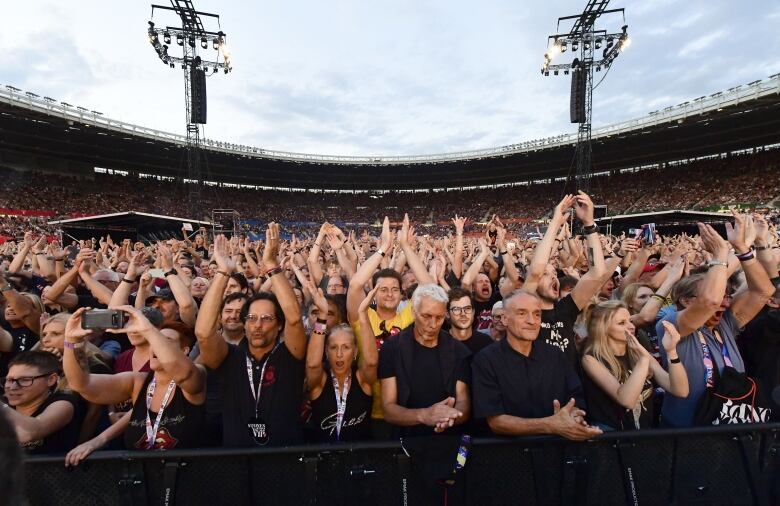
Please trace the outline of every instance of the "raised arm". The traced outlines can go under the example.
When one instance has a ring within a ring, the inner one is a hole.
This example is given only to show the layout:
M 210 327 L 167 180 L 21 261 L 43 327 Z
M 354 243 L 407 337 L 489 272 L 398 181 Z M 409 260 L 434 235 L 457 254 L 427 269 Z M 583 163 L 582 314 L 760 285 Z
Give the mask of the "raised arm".
M 589 264 L 589 269 L 580 279 L 571 292 L 571 296 L 578 308 L 583 309 L 594 295 L 598 293 L 608 274 L 604 259 L 602 246 L 597 227 L 594 220 L 594 205 L 589 196 L 580 190 L 575 198 L 575 212 L 582 223 L 586 235 L 587 247 L 587 256 Z
M 0 272 L 0 289 L 2 289 L 2 295 L 6 298 L 7 303 L 24 325 L 26 327 L 36 334 L 40 334 L 40 320 L 41 312 L 32 302 L 32 301 L 20 293 L 10 285 L 4 277 L 2 272 Z
M 512 253 L 507 246 L 506 237 L 506 229 L 503 227 L 497 227 L 496 245 L 502 258 L 505 272 L 508 279 L 510 279 L 516 288 L 519 284 L 520 280 L 520 274 L 515 264 L 515 260 Z
M 698 226 L 701 239 L 705 249 L 712 254 L 713 260 L 719 263 L 710 267 L 699 284 L 697 296 L 692 299 L 687 307 L 678 313 L 677 320 L 677 327 L 680 334 L 686 337 L 700 327 L 720 308 L 725 292 L 728 275 L 726 264 L 729 252 L 729 244 L 710 226 L 699 222 Z
M 349 322 L 354 322 L 358 320 L 359 313 L 358 312 L 361 302 L 365 298 L 364 286 L 370 279 L 379 266 L 384 255 L 388 253 L 393 241 L 390 229 L 388 216 L 384 218 L 382 233 L 380 237 L 381 245 L 375 253 L 366 259 L 354 275 L 350 281 L 347 296 L 347 309 Z
M 24 236 L 24 240 L 19 244 L 19 248 L 8 268 L 8 273 L 16 273 L 22 270 L 28 254 L 36 242 L 31 231 L 27 231 Z
M 752 216 L 739 214 L 734 211 L 735 225 L 726 224 L 728 238 L 738 256 L 746 259 L 740 260 L 741 266 L 745 274 L 748 289 L 736 296 L 731 304 L 731 310 L 740 327 L 750 322 L 766 304 L 768 299 L 772 296 L 775 290 L 765 270 L 755 257 L 755 253 L 751 253 L 751 247 L 755 241 L 756 233 Z
M 525 283 L 523 289 L 533 293 L 537 290 L 538 284 L 542 277 L 549 262 L 554 244 L 559 230 L 566 220 L 568 210 L 575 204 L 575 197 L 571 195 L 566 195 L 555 208 L 547 229 L 541 241 L 537 244 L 530 264 L 527 271 Z
M 83 313 L 88 308 L 80 308 L 67 320 L 65 332 L 65 345 L 63 353 L 63 369 L 70 388 L 81 395 L 85 399 L 90 402 L 106 405 L 117 404 L 133 397 L 134 384 L 137 373 L 130 372 L 115 374 L 90 374 L 85 351 L 85 339 L 94 332 L 90 329 L 81 329 L 81 318 Z
M 330 226 L 330 224 L 326 221 L 320 228 L 318 235 L 309 253 L 307 261 L 310 275 L 315 285 L 319 285 L 322 280 L 323 274 L 319 259 L 321 248 L 327 232 Z
M 204 297 L 196 320 L 195 331 L 200 350 L 199 361 L 209 368 L 216 369 L 223 362 L 228 352 L 228 345 L 218 332 L 223 295 L 231 274 L 235 271 L 235 262 L 230 258 L 227 240 L 224 235 L 216 235 L 214 242 L 213 260 L 218 264 L 218 270 L 211 283 Z
M 639 313 L 631 316 L 631 321 L 635 326 L 640 327 L 649 324 L 654 323 L 657 315 L 662 306 L 663 302 L 669 294 L 676 283 L 681 279 L 687 265 L 687 261 L 684 257 L 680 257 L 672 265 L 665 281 L 646 302 Z
M 474 260 L 464 275 L 461 281 L 461 286 L 467 290 L 471 290 L 473 283 L 480 271 L 484 263 L 491 254 L 491 253 L 484 238 L 479 239 L 480 252 Z
M 150 346 L 151 354 L 155 356 L 164 370 L 181 389 L 191 395 L 205 394 L 205 371 L 194 364 L 183 351 L 179 343 L 165 336 L 144 316 L 142 312 L 129 305 L 125 305 L 110 308 L 124 312 L 128 317 L 128 321 L 123 329 L 107 329 L 107 333 L 131 333 L 143 335 L 146 339 Z
M 312 331 L 309 338 L 306 356 L 306 381 L 310 394 L 311 399 L 315 399 L 319 397 L 327 379 L 323 366 L 323 359 L 325 348 L 325 334 Z M 307 279 L 307 288 L 312 294 L 312 298 L 318 309 L 318 320 L 323 319 L 323 315 L 327 315 L 328 309 L 328 303 L 323 293 L 321 288 L 315 287 L 311 281 Z
M 463 269 L 464 235 L 464 228 L 467 221 L 466 217 L 460 217 L 456 214 L 452 221 L 455 227 L 456 233 L 455 249 L 452 261 L 452 272 L 459 280 L 463 274 Z
M 414 274 L 419 284 L 435 283 L 436 281 L 429 274 L 427 270 L 412 246 L 414 239 L 414 229 L 410 225 L 408 216 L 405 212 L 402 229 L 399 235 L 399 243 L 405 255 L 407 263 Z
M 279 247 L 279 225 L 272 222 L 268 224 L 266 245 L 263 255 L 263 262 L 272 283 L 272 288 L 285 316 L 284 339 L 284 344 L 295 358 L 301 360 L 305 358 L 307 342 L 300 308 L 291 285 L 279 267 L 278 259 Z
M 119 285 L 112 295 L 109 306 L 117 306 L 127 304 L 133 287 L 140 277 L 146 270 L 145 261 L 147 257 L 145 253 L 138 253 L 128 264 L 128 268 Z
M 378 287 L 374 287 L 363 300 L 358 309 L 360 323 L 358 336 L 360 353 L 358 359 L 358 369 L 363 382 L 372 385 L 376 382 L 379 357 L 376 341 L 371 325 L 368 313 L 368 309 L 376 294 Z
M 194 326 L 196 322 L 198 310 L 197 305 L 190 291 L 179 276 L 174 268 L 171 250 L 165 244 L 161 243 L 158 246 L 158 254 L 160 257 L 162 267 L 165 273 L 165 278 L 178 305 L 180 317 L 183 323 L 190 326 Z

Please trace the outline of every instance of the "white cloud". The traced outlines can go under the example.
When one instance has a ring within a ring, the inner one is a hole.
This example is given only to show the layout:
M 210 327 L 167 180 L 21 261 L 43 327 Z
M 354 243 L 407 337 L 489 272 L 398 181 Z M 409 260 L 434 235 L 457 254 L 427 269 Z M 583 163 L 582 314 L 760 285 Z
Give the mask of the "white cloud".
M 246 3 L 233 0 L 194 0 L 197 10 L 219 13 L 233 56 L 235 72 L 208 78 L 208 117 L 206 137 L 275 149 L 334 154 L 418 154 L 483 148 L 576 131 L 568 121 L 569 79 L 538 74 L 548 35 L 555 32 L 557 17 L 576 13 L 583 7 L 564 0 L 531 3 L 506 0 L 478 3 L 461 0 L 349 0 Z M 4 10 L 4 30 L 0 32 L 0 45 L 6 53 L 2 82 L 106 113 L 110 117 L 162 130 L 184 133 L 183 73 L 161 65 L 145 37 L 150 5 L 143 1 L 121 2 L 40 0 L 9 5 Z M 767 75 L 779 46 L 772 21 L 749 18 L 770 0 L 754 0 L 754 9 L 736 12 L 728 0 L 689 3 L 655 0 L 626 4 L 626 17 L 634 43 L 618 60 L 603 84 L 594 93 L 594 126 L 645 115 L 649 111 Z M 747 27 L 767 40 L 759 45 L 742 39 L 721 47 L 718 43 Z M 598 24 L 618 31 L 624 20 L 618 14 Z M 159 11 L 154 18 L 158 24 L 175 24 L 171 16 Z M 692 62 L 693 57 L 705 54 L 705 60 Z

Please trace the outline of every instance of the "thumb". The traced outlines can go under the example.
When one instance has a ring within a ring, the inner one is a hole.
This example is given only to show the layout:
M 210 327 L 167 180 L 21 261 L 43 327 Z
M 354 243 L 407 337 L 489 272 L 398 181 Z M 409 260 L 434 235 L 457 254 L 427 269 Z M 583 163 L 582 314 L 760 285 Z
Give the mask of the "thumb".
M 445 405 L 451 407 L 453 407 L 455 402 L 455 398 L 453 397 L 447 397 L 446 399 L 442 400 L 439 404 Z
M 573 398 L 571 398 L 567 404 L 562 408 L 565 411 L 570 412 L 574 409 L 575 403 L 575 399 Z
M 556 415 L 560 410 L 561 408 L 560 403 L 556 398 L 553 402 L 554 412 Z

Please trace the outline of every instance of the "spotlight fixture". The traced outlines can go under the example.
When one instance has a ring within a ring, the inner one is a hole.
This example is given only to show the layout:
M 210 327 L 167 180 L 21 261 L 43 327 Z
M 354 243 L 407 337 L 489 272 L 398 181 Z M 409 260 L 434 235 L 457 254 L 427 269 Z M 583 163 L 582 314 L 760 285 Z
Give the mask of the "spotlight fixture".
M 595 41 L 595 49 L 600 49 L 600 48 L 602 44 L 602 40 L 601 38 L 597 38 Z
M 207 49 L 208 47 L 208 40 L 206 37 L 202 37 L 201 40 L 201 46 L 203 49 Z
M 584 41 L 584 47 L 585 51 L 588 51 L 590 48 L 591 47 L 590 42 L 586 41 L 585 43 Z
M 567 44 L 566 42 L 562 42 L 560 46 L 561 53 L 563 53 L 567 51 Z
M 554 70 L 554 74 L 555 76 L 559 75 L 559 71 L 558 70 Z
M 578 49 L 578 44 L 576 43 L 572 43 L 572 51 L 577 51 Z
M 182 35 L 181 34 L 177 34 L 176 37 L 177 43 L 179 46 L 183 46 L 183 42 L 184 40 Z
M 188 41 L 188 45 L 192 48 L 196 47 L 195 46 L 195 38 L 193 37 L 189 37 Z
M 163 39 L 164 43 L 170 45 L 171 43 L 171 36 L 169 32 L 164 32 L 163 37 Z
M 613 37 L 609 37 L 607 40 L 607 42 L 606 49 L 610 49 L 614 44 L 614 39 Z

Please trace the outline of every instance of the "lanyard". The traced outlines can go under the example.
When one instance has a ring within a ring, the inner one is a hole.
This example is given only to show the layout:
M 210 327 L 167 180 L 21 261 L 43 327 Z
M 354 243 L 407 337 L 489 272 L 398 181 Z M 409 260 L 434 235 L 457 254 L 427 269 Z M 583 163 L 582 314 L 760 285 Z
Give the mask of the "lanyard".
M 339 392 L 338 381 L 335 375 L 332 375 L 332 379 L 337 407 L 336 418 L 336 426 L 337 440 L 340 440 L 340 434 L 346 409 L 347 399 L 350 387 L 350 380 L 351 374 L 345 378 L 345 379 L 341 394 Z
M 249 382 L 249 386 L 255 403 L 255 417 L 258 417 L 259 408 L 259 404 L 266 367 L 270 359 L 281 343 L 282 342 L 278 342 L 264 361 L 260 373 L 260 379 L 257 391 L 255 391 L 252 362 L 247 353 L 246 359 L 247 373 Z
M 705 380 L 708 388 L 712 388 L 714 385 L 714 362 L 711 355 L 710 348 L 707 344 L 701 331 L 696 330 L 702 349 L 703 356 L 702 358 L 705 369 Z M 717 348 L 723 358 L 725 366 L 733 367 L 733 364 L 730 358 L 726 344 L 722 342 L 718 333 L 715 330 L 716 342 L 722 345 Z
M 163 415 L 164 410 L 167 406 L 170 397 L 176 386 L 175 380 L 170 381 L 157 414 L 154 425 L 152 425 L 149 415 L 152 400 L 156 387 L 156 378 L 153 378 L 147 388 L 146 403 L 147 412 L 145 425 L 148 449 L 153 449 L 155 444 L 157 434 Z

